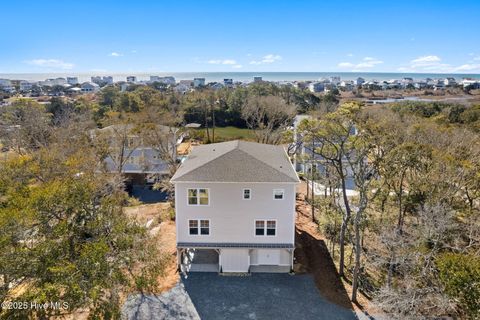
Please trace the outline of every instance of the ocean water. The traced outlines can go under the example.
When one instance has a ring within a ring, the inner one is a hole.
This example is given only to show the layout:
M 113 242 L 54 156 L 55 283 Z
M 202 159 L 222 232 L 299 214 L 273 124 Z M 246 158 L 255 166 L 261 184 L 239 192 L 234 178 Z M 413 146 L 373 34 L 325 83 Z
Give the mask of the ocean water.
M 171 76 L 175 77 L 176 81 L 192 79 L 196 77 L 205 78 L 207 82 L 223 81 L 223 79 L 232 79 L 235 81 L 248 82 L 253 81 L 253 76 L 259 76 L 268 81 L 293 81 L 316 80 L 333 76 L 338 76 L 343 80 L 352 80 L 361 77 L 367 80 L 376 80 L 381 81 L 395 79 L 401 79 L 404 77 L 410 77 L 416 80 L 428 78 L 434 79 L 439 78 L 453 77 L 459 81 L 465 78 L 471 78 L 480 80 L 480 74 L 447 74 L 425 73 L 379 73 L 357 72 L 174 72 L 166 73 L 168 72 L 108 73 L 93 73 L 24 73 L 10 74 L 0 73 L 0 79 L 23 80 L 39 81 L 51 78 L 74 76 L 78 77 L 80 82 L 89 81 L 91 76 L 112 76 L 115 81 L 125 81 L 127 76 L 136 76 L 138 80 L 149 80 L 150 75 L 161 76 Z

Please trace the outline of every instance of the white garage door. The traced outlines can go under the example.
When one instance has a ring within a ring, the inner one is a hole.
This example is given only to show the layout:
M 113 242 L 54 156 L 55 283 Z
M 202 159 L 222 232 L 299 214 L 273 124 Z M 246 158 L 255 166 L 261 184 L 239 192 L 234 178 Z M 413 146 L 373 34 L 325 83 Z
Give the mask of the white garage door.
M 280 263 L 280 250 L 276 249 L 276 250 L 263 249 L 259 249 L 258 252 L 258 264 L 261 265 L 279 265 Z
M 222 272 L 248 272 L 249 267 L 250 263 L 249 258 L 249 253 L 248 249 L 221 249 L 220 255 L 220 259 L 222 267 Z

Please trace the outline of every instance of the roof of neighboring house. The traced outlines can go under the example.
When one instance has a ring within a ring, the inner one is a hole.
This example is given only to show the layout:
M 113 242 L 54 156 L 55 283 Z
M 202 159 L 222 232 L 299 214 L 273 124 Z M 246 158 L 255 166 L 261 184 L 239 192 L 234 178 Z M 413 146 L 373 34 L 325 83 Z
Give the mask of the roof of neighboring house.
M 172 179 L 173 182 L 267 182 L 291 182 L 296 183 L 300 181 L 283 147 L 258 143 L 235 140 L 227 142 L 204 145 L 194 147 L 191 153 L 176 172 Z

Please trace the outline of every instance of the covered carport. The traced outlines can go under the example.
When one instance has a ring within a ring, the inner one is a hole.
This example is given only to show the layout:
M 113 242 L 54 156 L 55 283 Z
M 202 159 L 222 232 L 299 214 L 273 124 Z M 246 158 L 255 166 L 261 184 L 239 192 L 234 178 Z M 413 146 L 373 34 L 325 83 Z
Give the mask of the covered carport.
M 180 272 L 220 272 L 219 257 L 219 250 L 212 248 L 204 248 L 198 247 L 180 248 L 179 246 L 177 254 L 179 261 Z

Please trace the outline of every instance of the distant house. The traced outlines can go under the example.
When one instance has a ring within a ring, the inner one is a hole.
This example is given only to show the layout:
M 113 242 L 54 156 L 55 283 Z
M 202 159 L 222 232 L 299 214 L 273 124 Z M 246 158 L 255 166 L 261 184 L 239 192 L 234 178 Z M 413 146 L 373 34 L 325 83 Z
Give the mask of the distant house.
M 361 77 L 359 77 L 355 80 L 354 81 L 354 85 L 357 86 L 361 86 L 365 83 L 365 79 Z
M 233 85 L 233 79 L 224 79 L 223 82 L 224 86 L 227 87 L 232 87 Z
M 67 77 L 67 83 L 71 85 L 76 85 L 80 82 L 78 82 L 78 78 L 76 77 Z
M 475 89 L 480 89 L 480 80 L 470 79 L 471 78 L 467 78 L 462 80 L 462 84 L 464 88 Z
M 354 84 L 354 82 L 350 80 L 344 80 L 340 82 L 339 87 L 343 88 L 348 91 L 353 90 Z
M 196 146 L 180 167 L 171 180 L 175 186 L 175 198 L 178 262 L 181 271 L 199 271 L 233 273 L 266 272 L 290 272 L 293 266 L 293 253 L 295 246 L 295 208 L 296 186 L 300 181 L 283 147 L 242 141 L 231 141 L 227 142 Z
M 444 81 L 445 86 L 449 87 L 456 86 L 457 84 L 456 79 L 452 77 L 447 77 Z
M 33 85 L 34 84 L 28 81 L 22 80 L 19 83 L 19 87 L 20 91 L 25 92 L 32 90 Z
M 159 77 L 161 76 L 150 76 L 150 83 L 157 82 L 169 85 L 173 85 L 177 82 L 175 82 L 175 78 L 171 76 Z
M 262 82 L 263 80 L 261 76 L 254 76 L 253 78 L 253 82 L 257 83 L 258 82 Z
M 11 81 L 7 79 L 0 79 L 0 90 L 1 90 L 5 92 L 14 92 L 15 90 L 15 88 L 13 86 Z
M 193 86 L 194 88 L 203 87 L 205 86 L 205 78 L 194 78 L 193 81 Z
M 141 184 L 147 182 L 151 176 L 161 176 L 169 173 L 169 168 L 167 162 L 162 158 L 162 154 L 151 145 L 150 145 L 138 134 L 133 125 L 112 125 L 104 128 L 91 131 L 92 138 L 101 139 L 106 141 L 111 151 L 109 156 L 104 159 L 105 169 L 109 172 L 120 172 L 126 175 L 127 179 Z M 166 138 L 163 142 L 165 149 L 174 154 L 176 153 L 176 147 L 183 141 L 183 134 L 179 134 L 178 128 L 158 125 L 156 129 L 162 134 L 162 138 Z
M 135 76 L 127 76 L 126 79 L 127 82 L 130 83 L 136 83 L 137 81 L 137 77 Z
M 84 82 L 83 84 L 82 82 L 81 89 L 82 93 L 94 93 L 99 91 L 100 90 L 100 86 L 98 84 L 90 82 Z
M 325 88 L 325 87 L 324 83 L 318 82 L 311 82 L 308 87 L 310 92 L 315 93 L 319 92 L 323 92 Z

